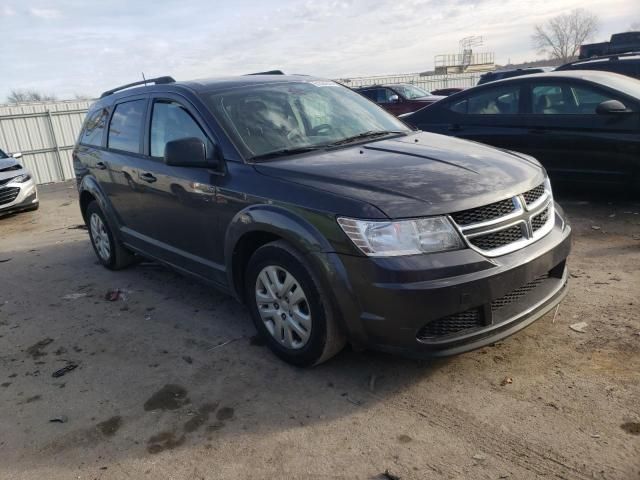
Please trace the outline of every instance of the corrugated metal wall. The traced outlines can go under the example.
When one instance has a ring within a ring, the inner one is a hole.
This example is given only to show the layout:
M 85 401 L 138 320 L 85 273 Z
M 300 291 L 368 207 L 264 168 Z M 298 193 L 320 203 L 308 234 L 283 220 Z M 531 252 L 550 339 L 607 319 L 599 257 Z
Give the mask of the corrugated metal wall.
M 30 103 L 10 105 L 0 105 L 0 148 L 7 153 L 21 152 L 23 156 L 22 162 L 31 170 L 38 183 L 58 182 L 74 178 L 71 151 L 76 140 L 86 113 L 92 101 L 65 101 L 46 103 Z
M 377 84 L 384 84 L 407 83 L 413 84 L 423 88 L 429 91 L 441 88 L 455 87 L 466 88 L 471 87 L 476 85 L 479 78 L 482 73 L 477 72 L 472 73 L 437 75 L 406 74 L 363 77 L 345 78 L 336 80 L 336 81 L 352 88 Z

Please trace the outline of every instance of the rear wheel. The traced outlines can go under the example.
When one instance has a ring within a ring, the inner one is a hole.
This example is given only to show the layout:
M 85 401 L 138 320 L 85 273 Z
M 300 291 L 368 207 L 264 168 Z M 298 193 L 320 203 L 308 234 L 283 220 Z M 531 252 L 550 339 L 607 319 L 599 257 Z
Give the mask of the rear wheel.
M 344 347 L 346 340 L 336 321 L 329 297 L 324 290 L 302 255 L 284 241 L 276 241 L 260 247 L 252 256 L 247 267 L 245 290 L 248 305 L 256 328 L 274 353 L 289 363 L 300 366 L 310 366 L 324 362 L 336 354 Z
M 88 206 L 86 212 L 86 219 L 90 237 L 93 248 L 101 264 L 110 269 L 118 270 L 126 267 L 135 262 L 135 256 L 117 241 L 107 220 L 104 214 L 96 201 L 92 201 Z

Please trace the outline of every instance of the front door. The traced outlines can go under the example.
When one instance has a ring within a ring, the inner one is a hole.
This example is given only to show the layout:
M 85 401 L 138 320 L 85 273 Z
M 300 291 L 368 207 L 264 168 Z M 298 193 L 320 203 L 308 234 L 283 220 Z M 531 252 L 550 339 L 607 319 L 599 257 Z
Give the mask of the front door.
M 637 105 L 627 99 L 588 83 L 565 80 L 549 80 L 530 83 L 531 112 L 528 116 L 527 153 L 536 157 L 547 169 L 552 178 L 559 181 L 628 184 L 640 165 L 640 115 Z M 627 113 L 599 114 L 595 110 L 602 101 L 619 100 L 635 112 Z
M 148 252 L 162 260 L 218 283 L 226 282 L 220 253 L 224 247 L 219 234 L 219 206 L 216 195 L 218 182 L 222 175 L 221 170 L 201 167 L 166 165 L 163 160 L 166 143 L 173 140 L 195 137 L 205 141 L 208 157 L 214 158 L 215 138 L 207 131 L 194 108 L 180 97 L 167 94 L 152 99 L 145 145 L 145 160 L 140 164 L 136 181 L 138 193 L 136 207 L 146 219 L 141 230 L 137 234 Z

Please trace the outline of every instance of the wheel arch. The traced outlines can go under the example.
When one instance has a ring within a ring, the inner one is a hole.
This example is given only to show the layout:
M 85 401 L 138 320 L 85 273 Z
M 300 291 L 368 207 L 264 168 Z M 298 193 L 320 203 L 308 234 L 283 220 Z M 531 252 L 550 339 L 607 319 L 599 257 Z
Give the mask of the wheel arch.
M 331 245 L 318 229 L 300 215 L 284 208 L 272 205 L 254 205 L 237 213 L 229 225 L 225 238 L 225 261 L 229 285 L 233 294 L 239 301 L 244 302 L 244 275 L 248 261 L 252 254 L 263 245 L 278 240 L 285 240 L 304 255 L 314 252 L 329 252 L 333 250 Z
M 117 216 L 108 198 L 104 193 L 95 178 L 89 176 L 85 176 L 82 181 L 79 187 L 79 202 L 82 216 L 86 223 L 86 210 L 91 201 L 97 201 L 101 209 L 107 217 L 110 223 L 114 226 L 113 230 L 115 235 L 118 235 L 120 222 L 118 222 Z

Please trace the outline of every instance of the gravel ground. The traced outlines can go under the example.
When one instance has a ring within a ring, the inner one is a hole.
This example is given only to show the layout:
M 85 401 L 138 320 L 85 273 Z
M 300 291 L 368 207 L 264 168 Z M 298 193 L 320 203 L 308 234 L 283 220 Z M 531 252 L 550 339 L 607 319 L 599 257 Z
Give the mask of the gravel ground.
M 280 362 L 258 341 L 246 310 L 235 301 L 150 262 L 117 273 L 98 266 L 80 217 L 75 190 L 70 183 L 41 188 L 41 210 L 0 219 L 0 479 L 243 479 L 247 478 L 444 479 L 639 479 L 640 471 L 640 203 L 631 201 L 584 200 L 574 195 L 562 201 L 574 229 L 574 248 L 570 261 L 570 292 L 560 307 L 515 336 L 481 350 L 439 361 L 415 361 L 372 352 L 345 351 L 317 369 L 300 370 Z M 111 289 L 121 289 L 120 298 L 109 302 L 104 295 Z M 51 374 L 70 364 L 78 367 L 55 379 Z M 571 330 L 570 325 L 587 322 L 582 332 Z

